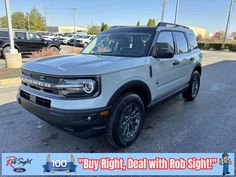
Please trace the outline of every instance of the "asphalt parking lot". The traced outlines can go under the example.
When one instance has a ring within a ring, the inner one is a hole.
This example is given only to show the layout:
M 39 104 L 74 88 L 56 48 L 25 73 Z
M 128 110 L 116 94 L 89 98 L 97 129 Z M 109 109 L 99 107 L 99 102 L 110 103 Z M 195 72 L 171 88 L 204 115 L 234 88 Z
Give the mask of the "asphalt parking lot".
M 168 153 L 181 152 L 185 153 L 192 152 L 236 152 L 236 95 L 235 91 L 236 85 L 236 53 L 216 52 L 210 51 L 204 53 L 203 70 L 201 88 L 198 98 L 193 102 L 185 102 L 180 95 L 158 106 L 151 109 L 148 113 L 144 128 L 136 142 L 132 146 L 122 149 L 115 148 L 107 144 L 103 135 L 88 139 L 82 139 L 52 126 L 42 121 L 33 115 L 22 109 L 16 102 L 15 98 L 17 90 L 16 87 L 0 89 L 0 153 L 7 152 L 101 152 L 170 152 Z

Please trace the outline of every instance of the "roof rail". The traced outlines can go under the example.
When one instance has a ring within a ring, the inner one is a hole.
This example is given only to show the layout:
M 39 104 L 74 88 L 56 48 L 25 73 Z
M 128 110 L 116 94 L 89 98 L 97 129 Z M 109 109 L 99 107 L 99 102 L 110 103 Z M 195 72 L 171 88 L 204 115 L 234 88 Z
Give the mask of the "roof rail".
M 170 23 L 165 22 L 161 22 L 159 23 L 158 23 L 157 27 L 180 27 L 188 29 L 190 28 L 182 25 Z
M 119 28 L 126 27 L 130 27 L 128 26 L 113 26 L 108 29 L 111 29 Z

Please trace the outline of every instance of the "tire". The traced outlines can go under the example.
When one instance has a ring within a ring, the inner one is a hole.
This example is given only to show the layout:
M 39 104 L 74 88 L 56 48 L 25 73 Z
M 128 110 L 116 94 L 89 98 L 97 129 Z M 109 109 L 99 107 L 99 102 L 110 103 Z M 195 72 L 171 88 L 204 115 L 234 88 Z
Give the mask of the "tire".
M 86 41 L 83 46 L 85 48 L 88 44 Z
M 2 53 L 4 59 L 6 59 L 6 53 L 9 53 L 10 47 L 11 46 L 7 46 L 3 48 Z
M 54 52 L 55 55 L 58 55 L 59 53 L 59 49 L 57 47 L 51 46 L 53 47 L 49 47 L 50 50 Z
M 107 124 L 106 135 L 107 141 L 112 145 L 118 147 L 126 147 L 132 144 L 137 138 L 142 129 L 145 115 L 145 109 L 144 104 L 142 100 L 137 94 L 131 93 L 126 93 L 118 99 L 114 105 L 112 112 Z
M 189 85 L 189 86 L 183 93 L 183 97 L 188 101 L 190 101 L 194 100 L 197 96 L 199 91 L 200 85 L 200 75 L 198 71 L 194 71 L 191 78 Z

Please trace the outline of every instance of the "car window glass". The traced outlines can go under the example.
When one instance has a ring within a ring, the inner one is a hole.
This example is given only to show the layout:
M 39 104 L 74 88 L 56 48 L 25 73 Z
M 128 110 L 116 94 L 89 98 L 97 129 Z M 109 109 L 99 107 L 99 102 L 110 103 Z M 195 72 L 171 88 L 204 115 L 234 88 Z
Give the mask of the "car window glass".
M 108 34 L 100 35 L 94 40 L 84 49 L 82 53 L 85 54 L 103 55 L 120 56 L 128 56 L 133 57 L 144 56 L 145 53 L 148 48 L 147 45 L 150 41 L 151 35 L 146 33 L 110 33 L 112 34 Z
M 193 50 L 197 48 L 198 48 L 198 46 L 196 38 L 194 34 L 187 34 L 189 42 L 190 48 L 192 50 Z
M 41 39 L 40 36 L 34 33 L 29 33 L 29 39 L 33 40 L 37 40 Z
M 175 32 L 175 37 L 178 51 L 177 49 L 177 53 L 183 53 L 188 52 L 188 46 L 186 38 L 183 32 Z
M 168 48 L 172 50 L 174 50 L 174 44 L 172 32 L 166 31 L 168 32 L 161 32 L 158 37 L 157 42 L 157 49 L 158 47 L 157 51 L 158 50 L 162 48 Z
M 26 33 L 24 32 L 15 32 L 15 38 L 20 39 L 27 39 Z
M 0 37 L 5 38 L 9 37 L 8 31 L 0 31 Z

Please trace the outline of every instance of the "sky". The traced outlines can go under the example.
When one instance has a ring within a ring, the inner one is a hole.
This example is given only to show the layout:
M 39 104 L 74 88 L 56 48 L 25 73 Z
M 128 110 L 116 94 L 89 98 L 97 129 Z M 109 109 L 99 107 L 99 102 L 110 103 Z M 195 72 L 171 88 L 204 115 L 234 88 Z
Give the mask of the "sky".
M 44 16 L 46 8 L 47 26 L 55 26 L 72 25 L 74 24 L 72 8 L 76 8 L 76 24 L 80 26 L 99 25 L 103 22 L 105 22 L 110 26 L 117 25 L 115 26 L 132 25 L 136 25 L 137 21 L 141 21 L 141 25 L 146 25 L 149 18 L 154 18 L 160 22 L 162 6 L 162 0 L 10 0 L 11 12 L 20 11 L 25 13 L 30 11 L 33 7 L 37 7 Z M 179 0 L 179 10 L 178 23 L 185 25 L 201 27 L 205 28 L 210 32 L 214 32 L 224 30 L 226 25 L 229 10 L 230 0 Z M 176 0 L 166 0 L 167 2 L 164 21 L 173 23 L 175 10 Z M 236 8 L 233 9 L 230 27 L 230 31 L 236 31 Z M 5 9 L 4 0 L 0 0 L 0 16 L 5 16 Z

